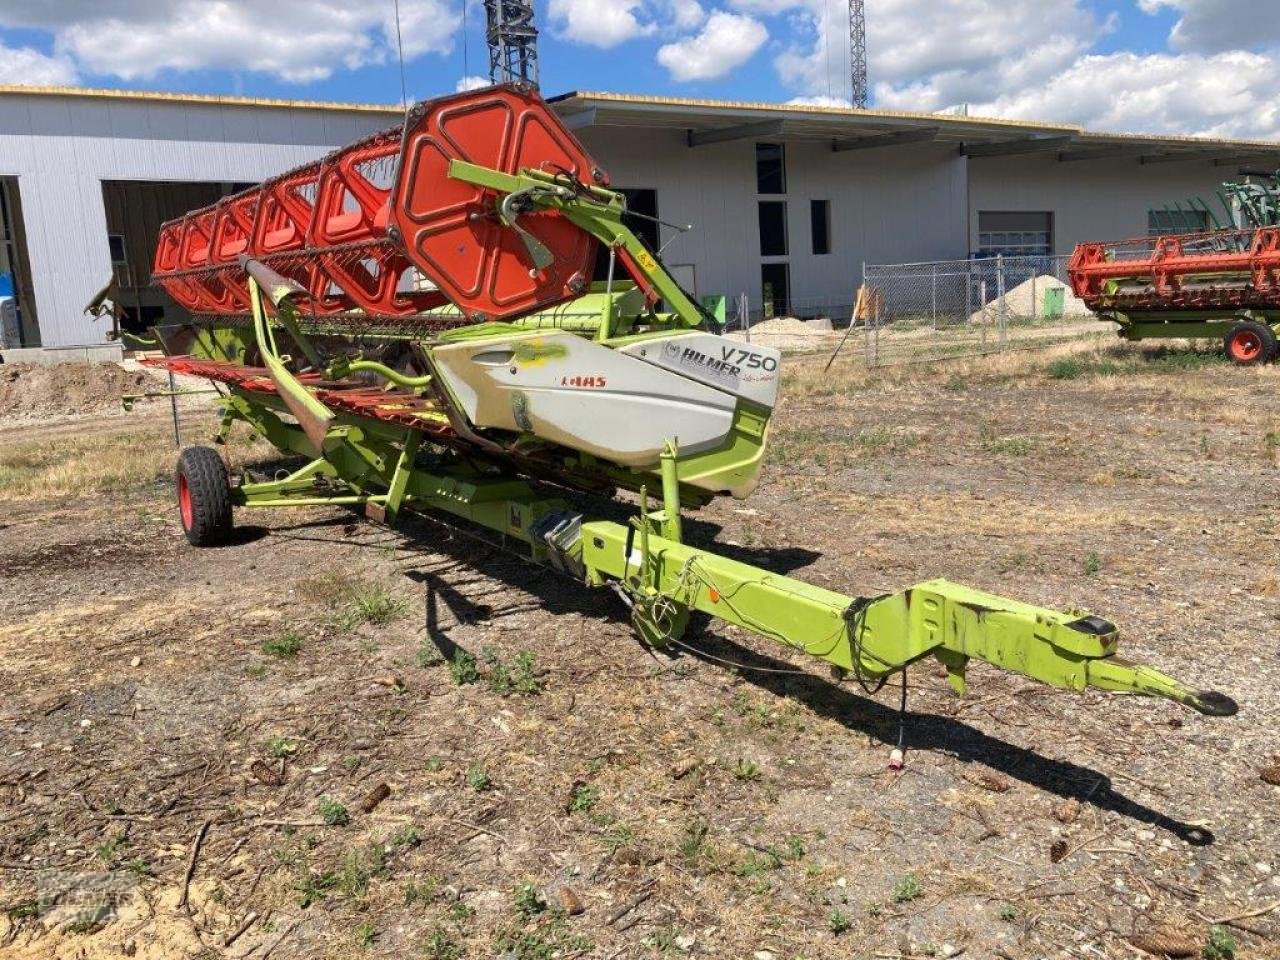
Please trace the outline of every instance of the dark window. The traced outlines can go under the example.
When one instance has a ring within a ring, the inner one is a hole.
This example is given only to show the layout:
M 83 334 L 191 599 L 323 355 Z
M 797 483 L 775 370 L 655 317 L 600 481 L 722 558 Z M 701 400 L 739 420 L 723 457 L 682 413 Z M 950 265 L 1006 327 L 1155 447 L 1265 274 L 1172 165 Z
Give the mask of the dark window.
M 1171 209 L 1166 208 L 1161 210 L 1150 210 L 1148 214 L 1148 236 L 1174 235 L 1208 232 L 1211 228 L 1209 214 L 1207 210 Z
M 789 265 L 785 263 L 762 264 L 761 270 L 763 315 L 765 318 L 790 314 L 789 294 Z
M 658 211 L 656 190 L 645 188 L 611 188 L 616 191 L 623 194 L 627 201 L 627 211 L 622 218 L 623 224 L 639 237 L 646 246 L 656 254 L 661 244 L 659 234 Z M 603 282 L 608 278 L 608 250 L 602 243 L 598 250 L 594 279 Z M 620 267 L 615 267 L 615 277 L 620 279 L 625 276 L 625 271 Z
M 811 212 L 811 222 L 812 254 L 817 255 L 826 255 L 831 253 L 830 200 L 811 200 L 810 206 Z
M 1053 212 L 995 212 L 981 211 L 979 215 L 979 257 L 1010 256 L 1049 256 L 1053 254 Z
M 784 146 L 780 144 L 766 143 L 756 143 L 755 148 L 756 153 L 757 183 L 758 194 L 786 194 L 785 157 Z
M 123 234 L 108 234 L 108 238 L 111 260 L 113 264 L 123 264 L 127 263 L 127 256 L 125 250 L 125 243 Z
M 788 252 L 787 227 L 787 204 L 781 201 L 760 201 L 758 205 L 760 242 L 761 255 L 766 257 L 779 256 L 786 256 Z

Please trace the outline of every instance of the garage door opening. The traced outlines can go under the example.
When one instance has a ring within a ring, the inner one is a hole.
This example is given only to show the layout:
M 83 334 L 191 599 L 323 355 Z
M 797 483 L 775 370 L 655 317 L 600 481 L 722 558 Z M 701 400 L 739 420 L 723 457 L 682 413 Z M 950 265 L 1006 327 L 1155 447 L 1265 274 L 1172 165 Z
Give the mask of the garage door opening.
M 151 285 L 151 268 L 161 226 L 166 222 L 246 188 L 251 185 L 238 183 L 127 181 L 102 181 L 108 233 L 104 241 L 110 252 L 117 303 L 124 313 L 119 325 L 125 333 L 145 335 L 151 326 L 184 323 L 191 315 L 162 289 Z
M 0 177 L 0 346 L 19 347 L 34 347 L 40 345 L 40 340 L 31 275 L 18 181 L 17 177 Z

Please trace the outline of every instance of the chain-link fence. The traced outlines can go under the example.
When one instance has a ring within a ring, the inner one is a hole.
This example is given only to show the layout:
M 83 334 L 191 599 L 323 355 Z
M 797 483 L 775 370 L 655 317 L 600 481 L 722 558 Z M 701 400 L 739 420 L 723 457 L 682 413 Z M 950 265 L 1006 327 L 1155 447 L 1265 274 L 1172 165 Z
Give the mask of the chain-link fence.
M 992 258 L 865 266 L 862 298 L 852 323 L 865 327 L 864 345 L 867 365 L 934 360 L 1036 346 L 1110 332 L 1071 291 L 1067 273 L 1067 256 L 998 257 Z
M 1044 345 L 1083 337 L 1108 335 L 1113 328 L 1100 322 L 1072 292 L 1067 275 L 1068 256 L 1006 257 L 864 266 L 862 285 L 856 301 L 839 298 L 766 298 L 754 303 L 745 293 L 729 299 L 725 311 L 727 327 L 732 334 L 793 352 L 862 351 L 868 365 L 936 360 Z

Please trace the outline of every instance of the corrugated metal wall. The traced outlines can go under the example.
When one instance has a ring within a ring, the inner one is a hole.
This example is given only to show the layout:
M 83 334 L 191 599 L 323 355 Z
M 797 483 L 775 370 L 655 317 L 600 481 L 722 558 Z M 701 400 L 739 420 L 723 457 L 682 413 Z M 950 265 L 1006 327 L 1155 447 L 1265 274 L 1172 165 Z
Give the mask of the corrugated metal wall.
M 1053 212 L 1055 254 L 1069 254 L 1079 242 L 1125 239 L 1147 235 L 1148 212 L 1199 195 L 1210 201 L 1224 180 L 1234 177 L 1234 168 L 1216 167 L 1211 160 L 1142 165 L 1136 160 L 1103 159 L 1062 164 L 1053 158 L 1023 157 L 974 160 L 969 161 L 971 192 L 970 242 L 977 248 L 978 216 L 981 211 L 1020 211 Z
M 397 122 L 397 112 L 382 113 L 128 100 L 8 93 L 0 95 L 0 176 L 16 176 L 22 203 L 43 346 L 66 346 L 103 343 L 106 327 L 83 316 L 83 307 L 112 274 L 102 181 L 255 182 L 321 156 L 330 150 Z

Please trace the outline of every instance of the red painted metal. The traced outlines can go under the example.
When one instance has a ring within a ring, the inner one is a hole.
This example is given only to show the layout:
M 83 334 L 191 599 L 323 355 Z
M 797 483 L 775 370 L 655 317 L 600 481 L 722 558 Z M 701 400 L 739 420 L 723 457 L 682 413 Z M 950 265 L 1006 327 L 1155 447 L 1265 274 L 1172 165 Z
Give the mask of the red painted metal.
M 510 173 L 527 168 L 570 172 L 576 177 L 603 185 L 607 180 L 559 118 L 536 94 L 515 86 L 500 86 L 423 102 L 410 111 L 404 126 L 384 131 L 314 162 L 162 226 L 152 276 L 179 303 L 196 314 L 245 314 L 249 308 L 248 281 L 237 260 L 247 253 L 306 289 L 303 314 L 406 318 L 450 301 L 462 309 L 464 320 L 509 318 L 564 302 L 586 289 L 595 256 L 596 241 L 553 211 L 524 215 L 519 224 L 551 250 L 554 260 L 546 269 L 536 270 L 519 235 L 498 222 L 496 194 L 448 177 L 448 161 L 458 159 Z
M 1244 329 L 1235 331 L 1228 339 L 1228 352 L 1231 359 L 1239 363 L 1250 363 L 1258 359 L 1263 351 L 1263 342 L 1259 334 L 1252 330 Z
M 1235 230 L 1196 234 L 1155 237 L 1114 243 L 1085 243 L 1076 248 L 1068 266 L 1072 291 L 1094 310 L 1177 311 L 1254 308 L 1280 308 L 1280 228 L 1268 227 L 1255 230 Z
M 420 430 L 436 440 L 446 441 L 453 436 L 453 431 L 431 399 L 417 395 L 410 390 L 378 388 L 360 380 L 327 380 L 322 374 L 310 372 L 295 375 L 298 380 L 313 391 L 318 399 L 332 409 Z M 251 393 L 278 394 L 278 390 L 267 368 L 187 356 L 146 358 L 140 362 L 146 365 L 170 370 L 176 373 L 219 381 Z M 180 477 L 179 497 L 182 492 Z
M 179 472 L 178 479 L 178 496 L 181 521 L 185 530 L 190 532 L 194 523 L 194 513 L 189 483 L 185 474 Z

